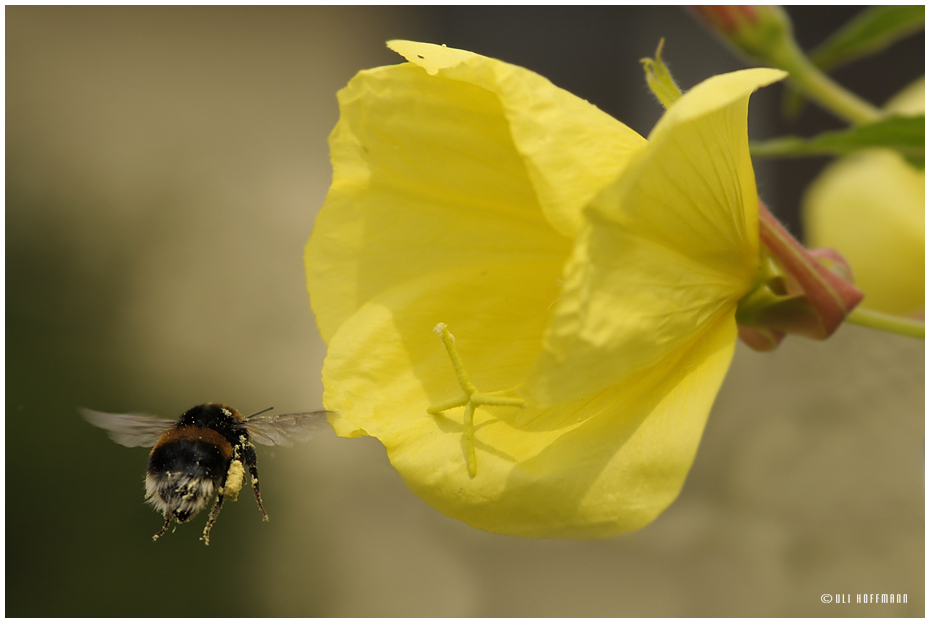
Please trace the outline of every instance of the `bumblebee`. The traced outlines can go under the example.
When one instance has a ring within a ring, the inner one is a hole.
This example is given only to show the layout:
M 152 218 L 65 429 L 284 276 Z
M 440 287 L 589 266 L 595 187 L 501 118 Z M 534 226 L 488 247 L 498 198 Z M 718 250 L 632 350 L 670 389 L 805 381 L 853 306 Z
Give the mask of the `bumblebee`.
M 248 469 L 257 503 L 265 521 L 269 519 L 261 498 L 254 441 L 262 444 L 289 446 L 294 442 L 309 440 L 311 430 L 326 419 L 324 411 L 257 417 L 268 409 L 244 418 L 236 409 L 221 403 L 208 403 L 191 408 L 176 421 L 135 414 L 113 414 L 81 409 L 84 418 L 93 425 L 106 430 L 112 440 L 126 447 L 152 447 L 145 476 L 146 501 L 165 517 L 164 525 L 153 537 L 154 541 L 166 533 L 172 520 L 179 524 L 187 522 L 203 510 L 215 493 L 216 497 L 201 539 L 209 546 L 210 532 L 226 500 L 236 501 L 243 485 L 245 473 Z

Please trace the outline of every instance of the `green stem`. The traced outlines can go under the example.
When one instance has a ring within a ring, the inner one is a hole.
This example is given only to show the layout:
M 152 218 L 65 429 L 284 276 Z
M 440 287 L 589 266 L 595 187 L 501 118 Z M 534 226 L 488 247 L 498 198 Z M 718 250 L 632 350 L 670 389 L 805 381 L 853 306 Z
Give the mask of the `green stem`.
M 803 52 L 793 44 L 783 46 L 781 53 L 773 55 L 776 66 L 789 72 L 791 80 L 812 99 L 842 118 L 854 124 L 860 124 L 878 119 L 882 114 L 880 110 L 836 83 L 811 62 Z
M 846 322 L 857 325 L 924 340 L 925 334 L 925 323 L 907 318 L 860 308 L 855 308 L 846 318 Z

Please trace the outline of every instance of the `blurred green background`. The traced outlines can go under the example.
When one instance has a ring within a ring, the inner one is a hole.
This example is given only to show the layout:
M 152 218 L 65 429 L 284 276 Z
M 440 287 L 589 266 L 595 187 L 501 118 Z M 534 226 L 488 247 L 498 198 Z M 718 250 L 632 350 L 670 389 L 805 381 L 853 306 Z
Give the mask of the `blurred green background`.
M 267 525 L 249 495 L 222 511 L 209 548 L 198 542 L 205 516 L 152 543 L 162 519 L 142 503 L 146 450 L 119 447 L 78 417 L 76 407 L 175 416 L 197 403 L 223 400 L 248 413 L 272 405 L 281 412 L 319 408 L 324 351 L 307 302 L 301 253 L 331 178 L 326 139 L 338 116 L 335 93 L 360 69 L 401 61 L 383 45 L 390 38 L 411 38 L 464 48 L 532 68 L 646 134 L 661 112 L 644 85 L 639 62 L 666 36 L 666 58 L 683 87 L 742 65 L 678 8 L 512 8 L 470 7 L 118 8 L 6 7 L 6 614 L 10 616 L 922 616 L 924 612 L 924 343 L 847 326 L 826 344 L 791 338 L 772 355 L 755 354 L 740 346 L 680 500 L 647 529 L 602 543 L 523 540 L 482 533 L 431 509 L 406 490 L 375 439 L 338 440 L 328 429 L 297 448 L 259 448 Z M 922 34 L 839 73 L 840 80 L 879 104 L 924 71 Z M 776 212 L 793 224 L 800 191 L 824 161 L 759 164 L 760 191 Z M 778 86 L 752 98 L 753 138 L 840 125 L 812 106 L 792 127 L 777 119 Z M 811 47 L 860 9 L 845 7 L 792 7 L 802 45 Z M 822 604 L 826 594 L 907 593 L 908 606 Z

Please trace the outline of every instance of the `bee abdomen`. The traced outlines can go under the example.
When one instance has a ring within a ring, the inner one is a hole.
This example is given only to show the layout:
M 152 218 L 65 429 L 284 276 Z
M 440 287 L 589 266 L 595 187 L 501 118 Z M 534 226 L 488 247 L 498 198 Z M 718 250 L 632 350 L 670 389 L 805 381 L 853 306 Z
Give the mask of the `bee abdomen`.
M 146 478 L 146 501 L 166 517 L 172 517 L 180 523 L 188 521 L 203 509 L 212 497 L 215 489 L 215 485 L 213 479 L 201 477 L 193 477 L 189 474 L 178 472 L 166 472 L 164 473 L 149 473 Z
M 202 510 L 212 497 L 219 481 L 225 473 L 226 459 L 220 449 L 212 444 L 196 438 L 176 438 L 155 447 L 150 457 L 146 480 L 146 501 L 167 518 L 172 516 L 180 523 L 186 522 Z

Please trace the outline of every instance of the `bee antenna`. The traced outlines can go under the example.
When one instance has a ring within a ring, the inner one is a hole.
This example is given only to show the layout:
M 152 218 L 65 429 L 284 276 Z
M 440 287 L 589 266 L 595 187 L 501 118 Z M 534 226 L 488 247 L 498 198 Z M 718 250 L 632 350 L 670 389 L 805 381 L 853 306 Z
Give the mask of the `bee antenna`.
M 252 418 L 263 413 L 273 410 L 274 407 L 268 407 L 266 408 L 261 410 L 250 415 L 246 418 L 247 420 Z

